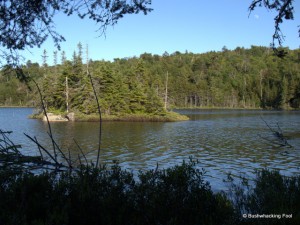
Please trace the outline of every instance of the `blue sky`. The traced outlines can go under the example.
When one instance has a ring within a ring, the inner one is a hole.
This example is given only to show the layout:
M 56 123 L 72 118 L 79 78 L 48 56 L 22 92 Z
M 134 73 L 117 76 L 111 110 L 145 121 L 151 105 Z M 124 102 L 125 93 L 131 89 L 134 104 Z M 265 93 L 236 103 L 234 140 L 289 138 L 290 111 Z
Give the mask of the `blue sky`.
M 224 45 L 229 49 L 234 49 L 237 47 L 243 47 L 248 48 L 252 45 L 269 46 L 272 41 L 272 37 L 274 30 L 274 13 L 258 7 L 249 17 L 248 7 L 252 0 L 213 0 L 209 1 L 199 0 L 152 0 L 152 7 L 154 10 L 146 16 L 142 14 L 125 16 L 113 27 L 109 27 L 106 32 L 106 36 L 99 36 L 97 30 L 99 26 L 92 21 L 86 19 L 82 20 L 74 16 L 70 17 L 59 14 L 55 17 L 57 31 L 65 37 L 66 41 L 61 44 L 62 48 L 66 53 L 69 60 L 80 41 L 84 46 L 89 45 L 89 57 L 94 60 L 112 60 L 115 58 L 120 58 L 138 56 L 144 52 L 162 55 L 166 50 L 169 54 L 178 51 L 183 52 L 187 51 L 195 53 L 201 53 L 211 51 L 220 51 Z M 284 46 L 288 46 L 292 50 L 300 47 L 300 40 L 298 32 L 298 25 L 300 25 L 300 12 L 295 11 L 295 21 L 286 21 L 282 26 L 282 30 L 285 36 Z M 42 62 L 41 56 L 45 48 L 49 54 L 48 64 L 53 64 L 53 51 L 56 51 L 53 42 L 50 38 L 39 48 L 28 49 L 23 54 L 27 60 L 40 63 Z M 295 9 L 300 9 L 300 1 L 294 1 Z

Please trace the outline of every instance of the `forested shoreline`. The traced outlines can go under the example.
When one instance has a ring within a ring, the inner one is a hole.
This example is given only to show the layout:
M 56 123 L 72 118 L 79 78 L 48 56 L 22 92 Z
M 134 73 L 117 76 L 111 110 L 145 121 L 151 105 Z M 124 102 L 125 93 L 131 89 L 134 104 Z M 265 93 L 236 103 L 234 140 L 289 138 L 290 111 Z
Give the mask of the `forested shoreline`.
M 232 108 L 295 109 L 300 109 L 300 49 L 294 50 L 284 49 L 288 54 L 282 58 L 274 55 L 272 49 L 266 47 L 254 46 L 248 49 L 238 47 L 234 50 L 229 50 L 225 47 L 219 52 L 209 52 L 201 54 L 175 52 L 171 54 L 165 52 L 162 56 L 145 53 L 137 57 L 116 59 L 112 62 L 106 61 L 93 61 L 88 59 L 88 48 L 79 43 L 71 59 L 67 59 L 63 50 L 60 55 L 56 52 L 52 53 L 54 59 L 53 63 L 47 60 L 49 53 L 45 50 L 42 59 L 42 65 L 28 61 L 22 68 L 23 73 L 30 78 L 27 83 L 18 78 L 18 74 L 8 66 L 2 69 L 0 75 L 0 106 L 28 106 L 39 107 L 40 103 L 38 92 L 33 84 L 32 79 L 39 83 L 47 110 L 65 112 L 68 106 L 68 111 L 79 112 L 86 115 L 97 113 L 97 105 L 95 101 L 92 86 L 86 72 L 91 74 L 103 113 L 107 115 L 138 114 L 164 115 L 169 108 L 207 107 Z

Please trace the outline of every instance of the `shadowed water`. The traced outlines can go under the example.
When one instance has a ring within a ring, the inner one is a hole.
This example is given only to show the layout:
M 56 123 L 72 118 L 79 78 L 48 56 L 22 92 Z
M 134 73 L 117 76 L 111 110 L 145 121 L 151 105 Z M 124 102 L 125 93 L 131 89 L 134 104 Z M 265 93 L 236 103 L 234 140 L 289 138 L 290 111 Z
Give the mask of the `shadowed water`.
M 104 122 L 101 152 L 101 162 L 110 163 L 117 159 L 122 167 L 135 171 L 139 169 L 154 169 L 157 165 L 161 168 L 166 168 L 178 164 L 192 156 L 200 161 L 200 166 L 206 169 L 207 178 L 215 189 L 222 187 L 222 179 L 226 178 L 226 174 L 230 172 L 235 175 L 242 175 L 251 176 L 253 171 L 260 168 L 280 169 L 284 174 L 289 175 L 299 173 L 300 165 L 300 111 L 222 110 L 180 110 L 180 113 L 188 115 L 191 120 L 187 121 L 170 123 L 150 122 Z M 45 146 L 51 149 L 51 142 L 47 135 L 47 123 L 37 120 L 26 119 L 28 115 L 32 113 L 33 109 L 5 108 L 0 108 L 0 129 L 13 131 L 11 138 L 18 144 L 22 144 L 25 152 L 29 154 L 37 154 L 37 147 L 22 134 L 26 133 L 36 137 Z M 92 122 L 59 122 L 51 124 L 56 141 L 64 149 L 70 149 L 72 155 L 75 159 L 80 152 L 73 141 L 74 138 L 88 155 L 88 160 L 95 160 L 98 140 L 98 132 L 99 124 Z M 292 147 L 279 146 L 276 139 L 264 121 L 274 129 L 280 127 Z

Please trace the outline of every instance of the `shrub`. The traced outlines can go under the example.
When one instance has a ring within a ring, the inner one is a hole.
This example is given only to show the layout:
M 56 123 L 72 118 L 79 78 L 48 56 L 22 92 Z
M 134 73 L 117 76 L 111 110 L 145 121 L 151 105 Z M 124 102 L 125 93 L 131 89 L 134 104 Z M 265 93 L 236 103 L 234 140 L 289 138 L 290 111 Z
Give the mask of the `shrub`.
M 233 212 L 230 202 L 222 195 L 213 193 L 208 183 L 203 180 L 203 171 L 195 168 L 195 162 L 184 163 L 184 161 L 182 165 L 164 170 L 150 171 L 144 173 L 140 173 L 139 177 L 140 183 L 136 187 L 135 193 L 139 196 L 136 197 L 138 207 L 141 217 L 138 224 L 146 223 L 147 224 L 224 224 L 231 219 Z
M 233 214 L 233 209 L 230 203 L 224 195 L 213 193 L 209 185 L 203 179 L 203 171 L 197 170 L 193 161 L 172 168 L 152 171 L 141 172 L 135 180 L 133 173 L 121 169 L 117 164 L 109 168 L 104 166 L 98 169 L 91 167 L 82 167 L 75 172 L 65 172 L 61 174 L 47 173 L 36 175 L 26 173 L 12 174 L 8 171 L 1 171 L 0 176 L 1 187 L 0 192 L 0 224 L 14 225 L 61 224 L 73 224 L 103 224 L 107 225 L 114 224 L 193 224 L 229 224 Z

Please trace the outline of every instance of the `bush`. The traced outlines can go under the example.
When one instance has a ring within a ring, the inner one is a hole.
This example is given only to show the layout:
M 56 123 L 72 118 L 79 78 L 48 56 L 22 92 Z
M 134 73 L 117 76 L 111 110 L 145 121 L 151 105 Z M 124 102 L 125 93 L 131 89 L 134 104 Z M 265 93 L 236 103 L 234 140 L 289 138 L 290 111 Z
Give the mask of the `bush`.
M 98 224 L 103 224 L 107 225 L 114 224 L 193 224 L 229 224 L 233 214 L 233 209 L 230 203 L 224 195 L 212 193 L 210 186 L 203 179 L 203 172 L 195 168 L 195 163 L 191 161 L 165 170 L 155 170 L 139 173 L 138 177 L 134 179 L 133 173 L 123 170 L 117 164 L 108 169 L 104 166 L 99 169 L 88 167 L 82 167 L 76 172 L 67 172 L 57 175 L 53 173 L 45 173 L 38 175 L 34 175 L 26 173 L 16 174 L 9 171 L 1 171 L 0 176 L 1 187 L 0 192 L 0 224 L 13 225 L 62 224 Z
M 135 192 L 138 196 L 135 198 L 138 200 L 137 204 L 139 207 L 139 215 L 143 215 L 138 224 L 146 223 L 147 224 L 224 224 L 232 218 L 233 210 L 229 201 L 222 195 L 213 193 L 208 183 L 203 181 L 203 172 L 195 168 L 195 162 L 185 163 L 184 161 L 182 165 L 171 168 L 165 170 L 149 171 L 145 173 L 141 173 L 139 176 L 140 183 L 136 187 Z

